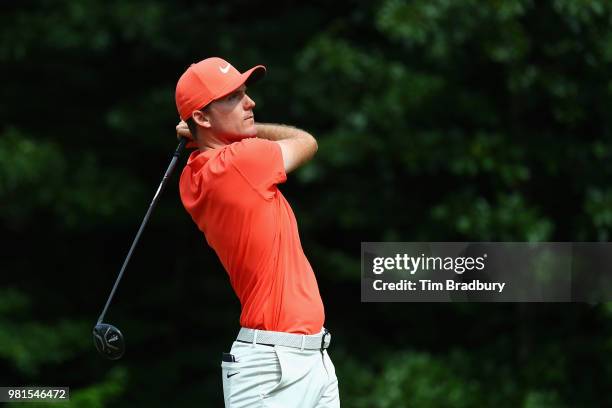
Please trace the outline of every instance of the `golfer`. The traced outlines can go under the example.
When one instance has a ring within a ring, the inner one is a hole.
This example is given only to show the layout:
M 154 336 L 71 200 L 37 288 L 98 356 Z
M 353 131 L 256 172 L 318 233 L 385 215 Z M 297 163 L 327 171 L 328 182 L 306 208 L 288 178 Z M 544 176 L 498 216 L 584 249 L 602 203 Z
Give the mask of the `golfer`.
M 338 385 L 334 366 L 327 353 L 332 335 L 324 328 L 324 309 L 313 270 L 303 251 L 294 212 L 277 186 L 286 181 L 288 174 L 312 158 L 317 149 L 316 139 L 306 132 L 290 126 L 256 123 L 253 110 L 257 104 L 247 95 L 247 87 L 263 77 L 266 71 L 264 66 L 258 65 L 242 73 L 224 59 L 212 57 L 191 65 L 178 80 L 175 98 L 181 121 L 176 127 L 177 136 L 192 138 L 189 146 L 198 148 L 190 155 L 180 178 L 180 194 L 183 205 L 218 256 L 241 303 L 240 329 L 229 353 L 224 353 L 221 364 L 225 407 L 302 407 L 340 407 Z

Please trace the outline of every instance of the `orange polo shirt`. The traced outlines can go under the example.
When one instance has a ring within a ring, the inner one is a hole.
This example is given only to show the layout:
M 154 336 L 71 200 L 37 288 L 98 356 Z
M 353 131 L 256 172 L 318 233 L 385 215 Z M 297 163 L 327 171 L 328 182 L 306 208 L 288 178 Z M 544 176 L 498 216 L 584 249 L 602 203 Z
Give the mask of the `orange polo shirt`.
M 314 273 L 301 247 L 296 220 L 291 207 L 276 185 L 285 182 L 286 178 L 280 146 L 276 142 L 255 138 L 248 138 L 221 148 L 201 152 L 197 150 L 191 154 L 180 178 L 180 195 L 184 206 L 205 236 L 208 243 L 215 251 L 228 274 L 230 282 L 241 303 L 242 308 L 240 323 L 242 327 L 302 334 L 315 334 L 321 331 L 324 320 L 324 310 Z

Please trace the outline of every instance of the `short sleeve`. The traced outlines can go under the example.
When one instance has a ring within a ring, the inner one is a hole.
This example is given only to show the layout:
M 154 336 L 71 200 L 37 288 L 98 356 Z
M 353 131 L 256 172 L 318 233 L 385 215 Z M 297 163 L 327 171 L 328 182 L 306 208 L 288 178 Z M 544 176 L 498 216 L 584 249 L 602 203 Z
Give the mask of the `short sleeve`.
M 263 139 L 255 138 L 248 138 L 230 145 L 231 162 L 234 166 L 254 189 L 261 193 L 266 198 L 272 198 L 276 191 L 276 185 L 286 181 L 286 174 L 280 146 L 275 142 Z

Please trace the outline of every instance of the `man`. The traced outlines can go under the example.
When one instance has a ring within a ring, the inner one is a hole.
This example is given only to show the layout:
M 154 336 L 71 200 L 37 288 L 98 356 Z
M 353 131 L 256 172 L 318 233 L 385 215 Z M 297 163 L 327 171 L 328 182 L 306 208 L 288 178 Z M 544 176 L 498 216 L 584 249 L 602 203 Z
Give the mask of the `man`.
M 222 371 L 225 407 L 339 407 L 338 382 L 333 365 L 327 353 L 331 335 L 323 328 L 324 310 L 314 273 L 301 247 L 295 215 L 277 185 L 286 181 L 286 175 L 312 158 L 318 148 L 315 139 L 307 132 L 288 126 L 255 123 L 253 111 L 255 103 L 246 93 L 248 86 L 264 76 L 266 68 L 260 65 L 242 73 L 222 58 L 209 58 L 190 66 L 179 79 L 176 90 L 176 103 L 182 121 L 177 126 L 177 136 L 192 138 L 191 146 L 198 149 L 191 154 L 180 178 L 180 193 L 183 204 L 218 256 L 241 303 L 240 330 L 230 352 L 223 354 Z

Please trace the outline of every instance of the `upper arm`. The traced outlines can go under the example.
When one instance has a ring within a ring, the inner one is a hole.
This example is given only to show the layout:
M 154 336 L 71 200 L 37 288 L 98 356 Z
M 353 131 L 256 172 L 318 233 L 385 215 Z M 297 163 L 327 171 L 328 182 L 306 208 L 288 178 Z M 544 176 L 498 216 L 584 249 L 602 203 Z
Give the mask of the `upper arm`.
M 305 134 L 298 137 L 285 139 L 276 141 L 280 146 L 282 155 L 285 172 L 288 173 L 305 163 L 313 157 L 318 148 L 315 138 L 309 134 Z
M 228 154 L 231 155 L 231 163 L 256 191 L 260 192 L 265 198 L 270 198 L 275 194 L 276 188 L 276 184 L 286 181 L 286 175 L 283 165 L 282 152 L 278 145 L 274 142 L 256 138 L 250 138 L 234 143 L 230 146 Z

